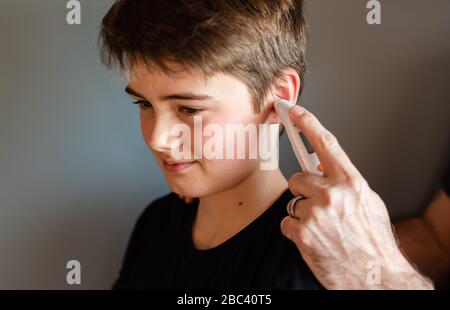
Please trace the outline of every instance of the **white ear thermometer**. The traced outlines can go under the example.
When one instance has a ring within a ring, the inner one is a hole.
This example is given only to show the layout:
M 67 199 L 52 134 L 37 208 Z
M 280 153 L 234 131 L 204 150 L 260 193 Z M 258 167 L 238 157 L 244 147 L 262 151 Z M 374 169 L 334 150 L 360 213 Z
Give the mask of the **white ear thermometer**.
M 275 96 L 274 106 L 277 113 L 280 117 L 288 135 L 288 137 L 297 159 L 303 172 L 308 172 L 319 176 L 323 175 L 319 160 L 317 155 L 313 148 L 302 132 L 294 124 L 289 115 L 289 110 L 296 105 L 295 104 Z

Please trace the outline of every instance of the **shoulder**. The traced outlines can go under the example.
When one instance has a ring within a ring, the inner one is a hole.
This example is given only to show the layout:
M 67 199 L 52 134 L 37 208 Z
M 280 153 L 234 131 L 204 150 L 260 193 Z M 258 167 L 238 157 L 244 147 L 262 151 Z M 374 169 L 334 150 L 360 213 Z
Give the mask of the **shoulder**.
M 115 289 L 125 288 L 129 280 L 128 276 L 135 270 L 135 266 L 143 256 L 147 255 L 148 244 L 152 244 L 153 247 L 157 246 L 160 239 L 158 237 L 162 235 L 163 230 L 167 228 L 167 219 L 170 219 L 170 212 L 183 202 L 175 193 L 171 192 L 154 200 L 143 210 L 135 223 L 131 236 L 129 239 L 127 248 L 122 265 L 119 277 L 114 284 Z
M 185 203 L 175 193 L 171 192 L 152 201 L 141 213 L 135 223 L 129 240 L 127 252 L 139 252 L 140 243 L 146 242 L 154 236 L 159 236 L 171 228 L 176 224 L 177 218 L 182 218 L 182 212 L 183 208 L 181 206 Z

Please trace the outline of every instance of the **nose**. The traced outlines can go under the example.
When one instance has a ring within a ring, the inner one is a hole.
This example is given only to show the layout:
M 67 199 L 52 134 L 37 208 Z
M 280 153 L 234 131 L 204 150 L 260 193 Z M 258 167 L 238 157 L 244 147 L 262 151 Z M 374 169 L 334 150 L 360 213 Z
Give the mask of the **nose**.
M 162 153 L 166 153 L 172 150 L 179 138 L 172 135 L 172 130 L 177 123 L 176 121 L 172 120 L 168 117 L 161 116 L 156 116 L 149 120 L 142 119 L 141 124 L 142 132 L 147 145 L 154 151 Z

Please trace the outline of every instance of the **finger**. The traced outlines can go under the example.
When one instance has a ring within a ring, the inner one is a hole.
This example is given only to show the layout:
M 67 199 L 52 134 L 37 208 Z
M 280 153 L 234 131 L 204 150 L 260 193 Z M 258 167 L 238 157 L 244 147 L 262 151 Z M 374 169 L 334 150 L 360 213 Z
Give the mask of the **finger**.
M 313 175 L 309 173 L 302 173 L 298 172 L 293 174 L 288 181 L 288 185 L 290 190 L 294 196 L 303 196 L 307 198 L 313 197 L 317 192 L 317 188 L 327 182 L 324 178 L 319 176 Z
M 310 212 L 311 209 L 314 204 L 314 200 L 309 198 L 306 198 L 302 199 L 296 199 L 295 204 L 292 209 L 292 214 L 294 218 L 303 222 L 307 220 L 308 220 Z M 288 212 L 287 209 L 286 212 Z
M 302 224 L 300 221 L 289 216 L 287 216 L 281 221 L 280 225 L 281 231 L 285 237 L 292 241 L 297 245 L 300 244 L 301 238 Z
M 290 116 L 297 128 L 302 131 L 316 152 L 320 161 L 321 161 L 323 171 L 325 176 L 330 175 L 336 175 L 344 173 L 350 175 L 357 173 L 357 170 L 351 162 L 344 150 L 342 149 L 334 135 L 324 127 L 314 115 L 303 107 L 296 105 L 290 111 Z

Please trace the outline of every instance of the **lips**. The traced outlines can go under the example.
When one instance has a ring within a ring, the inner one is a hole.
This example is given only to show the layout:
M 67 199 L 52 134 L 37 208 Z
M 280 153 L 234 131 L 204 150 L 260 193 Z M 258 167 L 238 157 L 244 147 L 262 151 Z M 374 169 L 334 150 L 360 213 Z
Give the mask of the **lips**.
M 172 161 L 162 160 L 164 168 L 168 171 L 171 172 L 180 172 L 185 170 L 194 164 L 197 161 L 189 161 L 185 162 L 177 161 Z

